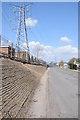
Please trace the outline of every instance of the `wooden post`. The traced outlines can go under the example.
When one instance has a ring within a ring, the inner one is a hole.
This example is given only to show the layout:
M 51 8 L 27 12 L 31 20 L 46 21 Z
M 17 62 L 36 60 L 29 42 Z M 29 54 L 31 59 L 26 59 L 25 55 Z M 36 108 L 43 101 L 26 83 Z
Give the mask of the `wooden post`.
M 11 59 L 13 57 L 12 52 L 13 54 L 13 43 L 11 43 Z

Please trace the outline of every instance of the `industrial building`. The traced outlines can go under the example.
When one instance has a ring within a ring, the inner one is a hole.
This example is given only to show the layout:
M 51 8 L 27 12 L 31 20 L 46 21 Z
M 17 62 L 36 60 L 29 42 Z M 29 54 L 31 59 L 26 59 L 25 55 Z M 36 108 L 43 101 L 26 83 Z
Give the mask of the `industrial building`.
M 15 52 L 15 58 L 18 58 L 18 54 L 19 54 L 20 61 L 21 60 L 26 60 L 27 62 L 27 55 L 25 51 L 20 51 L 19 53 L 17 52 Z
M 10 47 L 11 46 L 0 46 L 0 53 L 1 53 L 8 56 L 9 57 L 15 57 L 15 49 Z

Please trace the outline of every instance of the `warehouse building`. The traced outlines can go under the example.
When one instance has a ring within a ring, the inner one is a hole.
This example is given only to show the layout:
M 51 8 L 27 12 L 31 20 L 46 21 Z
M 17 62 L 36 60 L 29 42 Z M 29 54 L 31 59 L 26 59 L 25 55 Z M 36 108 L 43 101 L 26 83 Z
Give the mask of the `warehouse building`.
M 22 60 L 27 60 L 27 55 L 25 51 L 20 51 L 19 53 L 17 52 L 15 52 L 15 58 L 18 58 L 18 54 L 19 54 L 19 59 Z
M 0 54 L 7 55 L 9 57 L 15 57 L 15 49 L 10 47 L 11 46 L 0 46 Z

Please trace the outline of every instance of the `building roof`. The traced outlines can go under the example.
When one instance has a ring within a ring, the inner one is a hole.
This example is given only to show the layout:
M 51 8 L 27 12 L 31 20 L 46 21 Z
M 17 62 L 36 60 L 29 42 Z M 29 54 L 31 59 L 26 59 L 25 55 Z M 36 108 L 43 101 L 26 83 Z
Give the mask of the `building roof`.
M 0 46 L 2 48 L 7 47 L 7 48 L 11 46 Z
M 0 48 L 10 48 L 12 47 L 10 46 L 0 46 Z M 11 49 L 15 50 L 15 48 L 13 48 Z

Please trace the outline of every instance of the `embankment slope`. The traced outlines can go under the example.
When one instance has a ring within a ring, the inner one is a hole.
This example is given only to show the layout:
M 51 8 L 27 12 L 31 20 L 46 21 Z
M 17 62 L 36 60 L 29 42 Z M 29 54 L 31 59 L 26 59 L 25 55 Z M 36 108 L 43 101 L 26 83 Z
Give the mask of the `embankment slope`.
M 2 113 L 2 117 L 8 118 L 10 117 L 15 118 L 21 109 L 22 107 L 28 99 L 31 94 L 31 93 L 37 86 L 42 75 L 45 71 L 46 69 L 45 67 L 33 65 L 23 64 L 19 62 L 13 61 L 9 59 L 5 58 L 3 58 L 2 63 L 2 89 L 0 89 L 0 90 L 2 93 L 2 107 L 1 111 Z

